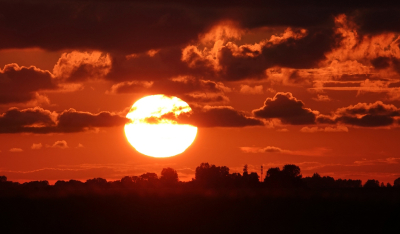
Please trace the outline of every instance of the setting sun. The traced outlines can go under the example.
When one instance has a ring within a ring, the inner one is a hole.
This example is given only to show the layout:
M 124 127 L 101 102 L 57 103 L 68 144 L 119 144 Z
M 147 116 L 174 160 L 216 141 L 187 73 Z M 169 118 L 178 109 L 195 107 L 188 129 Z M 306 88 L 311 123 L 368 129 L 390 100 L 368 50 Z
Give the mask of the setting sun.
M 176 97 L 170 97 L 162 95 L 153 95 L 151 96 L 147 96 L 135 102 L 130 111 L 126 116 L 131 121 L 125 125 L 125 134 L 130 144 L 139 152 L 148 156 L 157 157 L 170 157 L 182 153 L 191 145 L 195 138 L 197 133 L 197 127 L 185 124 L 179 124 L 173 120 L 162 117 L 167 114 L 172 114 L 176 116 L 182 113 L 189 112 L 192 110 L 187 103 Z

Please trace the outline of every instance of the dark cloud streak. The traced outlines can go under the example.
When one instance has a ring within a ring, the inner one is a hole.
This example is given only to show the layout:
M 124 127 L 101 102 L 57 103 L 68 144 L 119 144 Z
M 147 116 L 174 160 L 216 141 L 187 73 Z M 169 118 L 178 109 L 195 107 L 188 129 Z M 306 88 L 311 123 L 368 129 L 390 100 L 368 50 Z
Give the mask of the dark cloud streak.
M 128 122 L 127 118 L 108 112 L 101 112 L 97 114 L 93 114 L 88 112 L 82 112 L 71 109 L 65 111 L 59 114 L 37 107 L 35 108 L 31 108 L 20 110 L 16 108 L 12 108 L 0 116 L 0 133 L 36 133 L 40 134 L 51 133 L 58 133 L 81 132 L 100 127 L 106 127 L 121 126 Z

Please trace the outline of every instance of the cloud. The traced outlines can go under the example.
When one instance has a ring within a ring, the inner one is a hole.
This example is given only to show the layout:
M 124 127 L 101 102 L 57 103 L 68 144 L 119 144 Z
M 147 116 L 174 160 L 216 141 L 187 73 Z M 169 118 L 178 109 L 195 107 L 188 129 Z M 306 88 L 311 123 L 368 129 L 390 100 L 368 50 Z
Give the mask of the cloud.
M 373 103 L 359 103 L 355 105 L 351 105 L 347 107 L 337 109 L 333 115 L 334 116 L 319 116 L 316 122 L 323 123 L 339 123 L 347 125 L 357 126 L 362 127 L 379 127 L 390 126 L 396 123 L 396 120 L 399 119 L 400 113 L 400 109 L 393 105 L 389 104 L 385 104 L 380 101 Z
M 295 151 L 282 149 L 278 147 L 272 146 L 269 146 L 265 147 L 240 147 L 241 150 L 245 153 L 279 153 L 292 155 L 307 156 L 324 156 L 329 150 L 330 149 L 324 148 L 317 148 L 310 150 L 299 150 Z
M 156 53 L 151 55 L 147 52 L 129 55 L 114 53 L 111 54 L 112 60 L 111 70 L 106 77 L 107 80 L 118 83 L 125 81 L 150 81 L 165 80 L 182 75 L 189 75 L 187 65 L 181 61 L 182 52 L 180 47 L 173 47 L 171 48 L 165 48 L 161 49 Z
M 325 95 L 322 95 L 318 94 L 316 98 L 312 98 L 315 100 L 318 101 L 330 101 L 332 100 L 328 97 L 330 96 Z
M 111 68 L 111 60 L 110 55 L 98 51 L 86 52 L 73 51 L 69 53 L 63 53 L 54 67 L 53 72 L 54 76 L 67 82 L 75 82 L 88 80 L 90 79 L 103 78 L 110 72 Z
M 258 119 L 251 117 L 246 116 L 244 112 L 238 111 L 229 106 L 206 106 L 202 108 L 195 108 L 192 113 L 188 114 L 184 113 L 178 116 L 178 122 L 182 123 L 191 124 L 200 127 L 234 127 L 257 126 L 264 126 L 264 122 Z
M 37 93 L 38 91 L 49 90 L 54 90 L 58 88 L 53 82 L 53 75 L 48 71 L 37 68 L 33 66 L 27 67 L 21 66 L 21 67 L 14 63 L 12 64 L 7 64 L 4 68 L 0 70 L 0 104 L 19 103 L 26 103 L 30 101 L 38 100 L 42 96 Z
M 316 117 L 318 112 L 312 110 L 304 107 L 304 103 L 302 101 L 298 100 L 290 93 L 277 92 L 273 98 L 267 98 L 264 104 L 264 106 L 259 109 L 253 110 L 255 117 L 267 119 L 277 118 L 284 124 L 300 125 L 307 124 L 315 124 Z
M 198 9 L 187 4 L 164 3 L 160 5 L 153 2 L 127 1 L 103 1 L 99 2 L 85 1 L 57 1 L 49 5 L 43 1 L 26 2 L 0 1 L 1 16 L 5 19 L 0 28 L 4 33 L 0 41 L 1 48 L 32 48 L 37 47 L 52 51 L 70 49 L 82 50 L 81 49 L 124 52 L 128 54 L 142 52 L 163 47 L 170 47 L 184 44 L 197 38 L 198 33 L 203 31 L 223 15 L 213 13 L 212 9 Z
M 31 147 L 31 149 L 41 149 L 42 148 L 42 144 L 40 143 L 37 144 L 33 143 Z
M 128 122 L 126 118 L 110 112 L 101 112 L 97 114 L 93 114 L 89 112 L 83 112 L 72 109 L 66 110 L 60 113 L 52 112 L 38 107 L 30 108 L 20 110 L 16 108 L 12 108 L 0 115 L 0 133 L 20 133 L 24 132 L 29 133 L 53 133 L 62 132 L 66 133 L 71 132 L 79 132 L 101 127 L 106 127 L 121 126 Z
M 235 38 L 224 37 L 220 38 L 214 38 L 214 42 L 209 45 L 200 43 L 197 45 L 189 45 L 182 50 L 182 61 L 186 62 L 191 72 L 205 76 L 206 75 L 226 80 L 234 81 L 252 78 L 260 79 L 266 77 L 265 70 L 272 67 L 313 68 L 317 66 L 320 61 L 326 59 L 325 54 L 336 47 L 336 40 L 335 32 L 330 29 L 294 29 L 288 28 L 278 36 L 273 35 L 268 39 L 252 44 L 239 44 L 235 42 Z
M 396 24 L 392 22 L 398 22 L 400 19 L 399 15 L 399 11 L 397 7 L 386 7 L 384 8 L 376 8 L 378 9 L 368 8 L 359 10 L 357 16 L 356 14 L 355 20 L 360 27 L 360 31 L 367 34 L 377 34 L 390 31 L 393 32 L 400 32 L 400 27 Z
M 365 159 L 357 161 L 354 162 L 355 165 L 358 166 L 372 165 L 385 164 L 399 164 L 400 162 L 400 158 L 391 157 L 389 158 L 381 159 L 377 159 L 369 160 Z
M 261 94 L 265 93 L 263 91 L 263 86 L 261 85 L 257 85 L 253 87 L 251 87 L 248 85 L 241 85 L 240 92 L 240 93 L 247 94 Z
M 20 148 L 12 148 L 8 151 L 15 153 L 16 152 L 22 152 L 24 151 Z
M 34 108 L 29 108 L 21 110 L 17 108 L 12 108 L 0 115 L 0 133 L 5 133 L 28 132 L 35 132 L 36 130 L 40 131 L 40 129 L 47 128 L 55 127 L 56 125 L 57 114 L 48 110 L 44 110 L 43 108 L 36 107 Z
M 66 110 L 60 113 L 53 112 L 38 107 L 21 110 L 14 108 L 0 115 L 0 133 L 24 133 L 60 133 L 81 132 L 104 127 L 124 126 L 129 121 L 127 118 L 116 114 L 104 111 L 96 114 L 88 112 L 77 111 L 73 109 Z M 195 107 L 193 113 L 189 114 L 182 114 L 177 118 L 174 116 L 162 116 L 162 118 L 173 118 L 179 122 L 190 124 L 201 127 L 234 127 L 257 126 L 264 126 L 264 122 L 258 119 L 248 116 L 243 112 L 238 111 L 228 106 L 207 106 L 203 107 Z
M 51 146 L 49 146 L 53 148 L 57 148 L 64 149 L 69 148 L 66 141 L 64 140 L 59 140 L 61 141 L 57 141 Z
M 301 128 L 301 132 L 309 133 L 322 132 L 348 132 L 348 128 L 345 126 L 337 125 L 339 126 L 331 127 L 326 127 L 322 128 L 316 127 L 305 127 Z
M 272 146 L 268 146 L 264 148 L 256 147 L 240 147 L 241 150 L 246 153 L 276 153 L 289 152 L 291 151 L 283 150 L 280 148 Z
M 224 93 L 231 92 L 230 88 L 225 86 L 222 82 L 218 82 L 214 81 L 201 79 L 190 76 L 179 76 L 168 79 L 152 81 L 127 81 L 116 84 L 112 86 L 110 91 L 106 92 L 109 94 L 138 93 L 162 93 L 166 95 L 177 96 L 188 102 L 205 103 L 226 103 L 230 100 Z
M 142 92 L 148 89 L 152 86 L 154 82 L 150 81 L 127 81 L 119 83 L 112 85 L 110 91 L 105 92 L 108 94 L 114 94 L 131 93 L 135 93 Z
M 76 110 L 71 108 L 71 109 L 65 111 L 61 113 L 58 117 L 58 122 L 57 127 L 60 131 L 67 132 L 77 132 L 82 131 L 93 128 L 100 127 L 109 127 L 120 126 L 125 125 L 128 121 L 126 118 L 109 112 L 104 111 L 97 114 L 93 114 L 89 112 L 76 111 Z

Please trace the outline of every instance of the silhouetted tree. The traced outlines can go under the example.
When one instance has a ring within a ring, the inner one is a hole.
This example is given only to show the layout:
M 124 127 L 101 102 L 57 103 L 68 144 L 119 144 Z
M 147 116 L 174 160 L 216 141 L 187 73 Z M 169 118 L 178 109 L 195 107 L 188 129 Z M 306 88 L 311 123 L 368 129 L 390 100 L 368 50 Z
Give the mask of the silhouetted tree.
M 134 176 L 136 177 L 134 178 L 130 176 L 126 176 L 122 178 L 121 181 L 121 186 L 127 188 L 133 187 L 134 186 L 136 181 L 138 177 Z
M 252 172 L 246 176 L 243 176 L 243 179 L 245 179 L 245 185 L 248 187 L 254 187 L 258 185 L 259 183 L 259 177 L 257 173 L 256 172 Z
M 107 186 L 107 180 L 102 178 L 94 178 L 92 179 L 88 179 L 85 183 L 87 186 L 99 188 L 106 188 Z
M 163 168 L 162 172 L 161 170 L 160 182 L 165 185 L 171 186 L 177 184 L 178 180 L 178 175 L 176 171 L 176 170 L 173 169 L 168 167 L 169 168 Z
M 310 188 L 332 188 L 336 187 L 336 184 L 334 178 L 327 176 L 321 177 L 318 173 L 314 173 L 312 177 L 307 177 L 302 179 L 306 186 Z
M 291 164 L 286 164 L 288 165 L 284 165 L 282 172 L 289 178 L 292 178 L 301 179 L 302 175 L 300 173 L 300 168 L 298 166 Z
M 389 188 L 393 187 L 389 182 L 388 184 L 387 182 L 386 187 Z
M 225 166 L 221 166 L 210 165 L 207 163 L 201 163 L 201 165 L 196 168 L 195 176 L 195 180 L 200 184 L 203 186 L 212 187 L 216 187 L 225 186 L 229 185 L 228 178 L 229 180 L 229 168 Z
M 53 185 L 56 187 L 65 187 L 67 183 L 67 182 L 63 180 L 59 180 Z
M 291 164 L 290 164 L 285 165 L 281 171 L 279 168 L 271 168 L 267 171 L 267 175 L 264 181 L 266 186 L 271 187 L 296 187 L 301 186 L 302 182 L 301 180 L 302 176 L 300 173 L 300 169 L 298 166 Z
M 336 187 L 341 188 L 361 188 L 362 186 L 362 182 L 361 180 L 343 179 L 337 179 L 335 182 Z
M 266 174 L 266 176 L 264 180 L 264 183 L 269 187 L 283 187 L 282 183 L 284 182 L 283 175 L 283 174 L 280 169 L 281 168 L 275 167 L 277 168 L 269 168 Z
M 7 181 L 7 177 L 5 176 L 0 176 L 0 182 L 6 182 Z
M 372 179 L 370 180 L 369 180 L 365 183 L 363 187 L 366 188 L 379 188 L 379 181 L 377 180 Z
M 396 179 L 394 181 L 393 187 L 400 187 L 400 177 Z
M 139 176 L 139 178 L 138 183 L 142 186 L 149 187 L 153 187 L 157 185 L 158 183 L 158 177 L 156 173 L 146 173 Z
M 41 190 L 45 189 L 49 187 L 49 182 L 46 180 L 42 180 L 44 181 L 32 181 L 24 183 L 23 184 L 22 186 L 26 189 L 31 190 Z
M 243 185 L 242 176 L 240 173 L 231 173 L 233 174 L 229 174 L 229 176 L 230 186 L 235 187 L 241 187 Z

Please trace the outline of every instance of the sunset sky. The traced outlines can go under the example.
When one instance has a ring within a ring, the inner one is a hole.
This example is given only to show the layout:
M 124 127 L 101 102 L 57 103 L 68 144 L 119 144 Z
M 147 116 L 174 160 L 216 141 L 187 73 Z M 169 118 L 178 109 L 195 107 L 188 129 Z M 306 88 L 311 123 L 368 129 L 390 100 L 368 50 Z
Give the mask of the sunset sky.
M 299 165 L 304 176 L 311 176 L 314 172 L 339 179 L 375 179 L 386 183 L 400 177 L 400 4 L 387 1 L 258 1 L 182 1 L 134 1 L 36 0 L 26 1 L 4 0 L 0 2 L 0 174 L 13 181 L 48 180 L 51 184 L 58 180 L 85 180 L 98 177 L 114 181 L 128 175 L 138 175 L 148 172 L 160 173 L 163 167 L 171 167 L 178 171 L 180 180 L 187 181 L 193 179 L 195 168 L 203 162 L 229 167 L 231 172 L 242 172 L 243 165 L 248 164 L 250 171 L 260 173 L 261 164 L 265 169 L 291 164 Z M 133 103 L 145 95 L 163 94 L 179 97 L 190 105 L 193 111 L 190 116 L 182 116 L 182 121 L 199 127 L 195 142 L 183 153 L 169 158 L 152 158 L 139 153 L 128 143 L 124 133 L 125 117 Z

